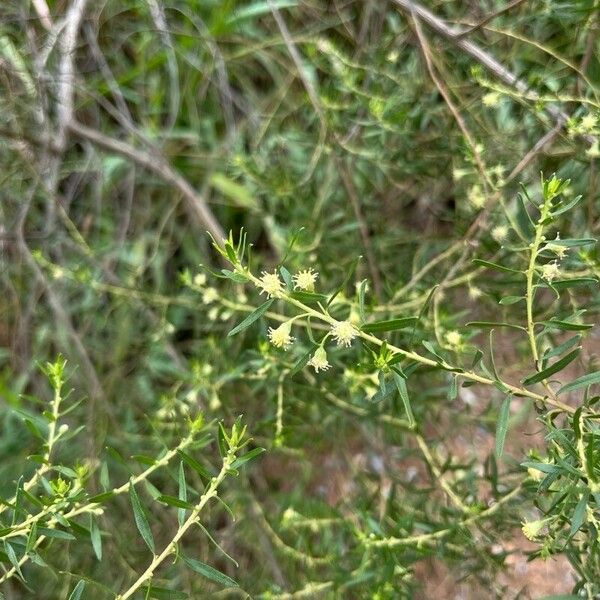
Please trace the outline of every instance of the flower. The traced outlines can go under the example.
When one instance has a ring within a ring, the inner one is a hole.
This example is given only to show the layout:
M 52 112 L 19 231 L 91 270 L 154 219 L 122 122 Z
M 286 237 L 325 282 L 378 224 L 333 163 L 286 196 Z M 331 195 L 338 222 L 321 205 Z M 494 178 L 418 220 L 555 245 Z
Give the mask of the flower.
M 479 287 L 473 286 L 469 286 L 468 294 L 470 299 L 475 300 L 479 298 L 483 295 L 483 293 Z
M 522 527 L 522 531 L 526 538 L 533 542 L 544 526 L 545 520 L 537 520 L 535 521 L 527 522 L 523 522 Z
M 468 191 L 467 196 L 468 200 L 474 208 L 479 209 L 483 207 L 486 202 L 486 198 L 480 186 L 476 184 Z
M 331 334 L 339 346 L 349 347 L 351 345 L 352 341 L 357 335 L 357 331 L 353 325 L 348 320 L 337 322 L 332 326 Z
M 262 288 L 261 293 L 265 292 L 269 298 L 277 295 L 282 291 L 283 287 L 282 282 L 276 272 L 270 273 L 263 271 L 260 279 L 258 285 Z
M 284 349 L 285 350 L 293 343 L 294 339 L 290 334 L 291 330 L 291 321 L 287 321 L 275 329 L 269 327 L 268 336 L 270 341 L 275 347 Z
M 327 359 L 327 354 L 323 346 L 319 346 L 307 364 L 314 368 L 316 373 L 320 371 L 324 371 L 328 370 L 331 366 Z
M 500 93 L 492 91 L 494 92 L 489 92 L 485 94 L 482 98 L 482 103 L 487 107 L 494 107 L 498 105 L 500 100 Z
M 294 284 L 294 289 L 298 289 L 309 292 L 313 292 L 315 283 L 318 276 L 318 272 L 314 272 L 312 268 L 300 271 L 293 276 Z
M 542 266 L 541 269 L 541 276 L 549 282 L 553 281 L 556 277 L 560 275 L 560 270 L 557 261 L 553 261 Z
M 462 341 L 462 337 L 459 332 L 452 330 L 453 331 L 448 331 L 445 335 L 446 342 L 451 346 L 455 346 L 456 347 L 460 345 Z
M 195 286 L 201 287 L 205 285 L 207 281 L 207 278 L 205 273 L 197 273 L 194 277 L 193 282 Z
M 216 289 L 212 287 L 205 288 L 202 298 L 202 302 L 207 305 L 212 303 L 219 299 L 219 295 Z
M 508 227 L 505 225 L 497 225 L 491 230 L 491 235 L 494 240 L 499 243 L 505 239 L 508 234 Z

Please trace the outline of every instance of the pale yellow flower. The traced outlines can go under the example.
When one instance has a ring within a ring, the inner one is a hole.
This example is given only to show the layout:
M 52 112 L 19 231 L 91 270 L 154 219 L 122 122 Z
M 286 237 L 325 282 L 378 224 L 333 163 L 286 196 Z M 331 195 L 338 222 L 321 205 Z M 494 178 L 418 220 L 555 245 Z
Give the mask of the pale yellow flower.
M 445 339 L 448 345 L 456 347 L 460 345 L 462 341 L 462 336 L 457 331 L 451 330 L 453 331 L 448 331 L 445 335 Z
M 298 289 L 304 291 L 313 292 L 318 273 L 314 272 L 312 268 L 300 271 L 293 276 L 294 284 L 294 289 Z
M 541 269 L 541 274 L 543 278 L 550 282 L 560 275 L 560 269 L 557 262 L 553 261 L 542 266 Z
M 276 272 L 270 273 L 263 271 L 260 279 L 258 284 L 261 289 L 261 295 L 264 291 L 268 297 L 273 297 L 277 295 L 282 292 L 283 288 L 282 282 Z
M 523 522 L 522 527 L 522 531 L 526 538 L 530 540 L 530 541 L 534 541 L 544 526 L 545 522 L 542 520 L 538 520 L 534 521 L 528 522 Z
M 269 327 L 268 336 L 270 341 L 275 347 L 284 349 L 285 350 L 293 343 L 294 339 L 290 334 L 291 332 L 291 322 L 287 321 L 275 329 Z
M 193 282 L 195 286 L 201 287 L 205 285 L 207 281 L 207 278 L 205 273 L 199 273 L 194 276 Z
M 497 225 L 491 230 L 491 235 L 494 240 L 499 243 L 503 241 L 507 236 L 509 231 L 507 225 Z
M 331 333 L 332 336 L 339 346 L 349 347 L 358 333 L 354 326 L 348 321 L 341 321 L 332 326 Z
M 319 346 L 307 364 L 311 366 L 315 369 L 315 372 L 324 371 L 328 370 L 331 366 L 327 359 L 327 354 L 325 350 L 322 346 Z
M 208 305 L 218 300 L 219 296 L 218 291 L 212 287 L 207 287 L 204 291 L 202 298 L 202 302 L 207 305 Z

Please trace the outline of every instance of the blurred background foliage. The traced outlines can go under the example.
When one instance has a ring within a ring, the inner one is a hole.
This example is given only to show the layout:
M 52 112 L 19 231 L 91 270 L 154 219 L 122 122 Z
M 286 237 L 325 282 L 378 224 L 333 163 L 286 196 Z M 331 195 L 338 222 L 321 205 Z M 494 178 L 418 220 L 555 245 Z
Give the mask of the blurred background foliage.
M 116 480 L 125 481 L 129 473 L 107 447 L 125 456 L 152 455 L 179 442 L 187 413 L 231 421 L 242 412 L 256 441 L 270 451 L 224 493 L 237 519 L 214 509 L 205 525 L 240 565 L 237 569 L 201 534 L 186 543 L 235 579 L 252 597 L 306 589 L 302 597 L 395 598 L 413 594 L 444 594 L 449 581 L 469 597 L 513 597 L 528 582 L 503 580 L 497 575 L 510 555 L 528 550 L 508 544 L 524 516 L 517 511 L 502 512 L 474 534 L 460 529 L 448 544 L 375 552 L 355 543 L 357 531 L 379 533 L 386 522 L 405 529 L 452 520 L 413 441 L 380 417 L 389 410 L 365 400 L 378 388 L 364 357 L 342 352 L 328 373 L 280 376 L 294 362 L 268 346 L 264 323 L 231 340 L 225 334 L 244 317 L 249 303 L 241 287 L 212 279 L 193 290 L 201 264 L 220 268 L 198 208 L 205 203 L 224 232 L 244 227 L 253 246 L 254 270 L 271 268 L 285 256 L 291 239 L 303 228 L 285 263 L 290 271 L 311 267 L 319 272 L 319 288 L 331 291 L 341 284 L 357 255 L 364 255 L 353 280 L 370 279 L 370 309 L 390 317 L 414 315 L 464 251 L 469 255 L 453 276 L 466 275 L 459 294 L 447 289 L 439 307 L 442 331 L 464 324 L 467 305 L 480 316 L 495 308 L 501 289 L 470 263 L 472 256 L 491 256 L 501 248 L 490 232 L 505 222 L 520 181 L 536 187 L 540 171 L 570 178 L 572 193 L 585 195 L 581 208 L 567 215 L 563 231 L 592 236 L 598 230 L 598 90 L 600 74 L 597 0 L 510 2 L 468 2 L 428 0 L 426 7 L 451 27 L 474 28 L 464 36 L 525 82 L 528 92 L 517 92 L 407 10 L 403 1 L 101 0 L 5 0 L 0 7 L 0 228 L 2 294 L 0 298 L 0 496 L 8 497 L 27 457 L 37 449 L 21 418 L 38 412 L 50 391 L 37 365 L 62 353 L 68 360 L 73 400 L 83 399 L 67 417 L 86 429 L 61 449 L 64 464 L 85 463 L 93 469 L 92 486 L 105 462 Z M 531 439 L 517 439 L 502 467 L 490 455 L 496 412 L 486 396 L 448 403 L 444 375 L 426 373 L 413 384 L 414 403 L 443 469 L 458 475 L 463 494 L 482 501 L 497 469 L 514 474 Z M 42 555 L 58 576 L 30 564 L 27 578 L 33 593 L 16 582 L 3 590 L 7 598 L 65 598 L 74 573 L 119 586 L 146 563 L 126 503 L 115 503 L 105 521 L 105 561 L 97 562 L 83 541 Z M 211 582 L 199 581 L 176 565 L 167 567 L 164 578 L 193 597 L 229 597 Z M 155 536 L 169 538 L 171 514 L 153 504 Z M 520 345 L 506 335 L 501 351 L 518 374 Z M 167 470 L 154 486 L 172 489 L 176 477 Z M 284 398 L 283 429 L 277 433 L 277 398 Z M 563 110 L 569 119 L 557 124 L 551 110 Z M 92 588 L 89 598 L 111 597 L 101 588 Z M 521 423 L 530 423 L 531 407 L 522 407 Z M 591 251 L 588 266 L 596 274 L 599 264 Z M 447 249 L 417 280 L 413 276 Z M 211 445 L 203 458 L 209 463 L 217 454 Z M 598 307 L 598 295 L 590 296 L 588 311 Z M 512 179 L 510 174 L 525 156 L 527 162 Z M 343 292 L 353 297 L 353 282 Z

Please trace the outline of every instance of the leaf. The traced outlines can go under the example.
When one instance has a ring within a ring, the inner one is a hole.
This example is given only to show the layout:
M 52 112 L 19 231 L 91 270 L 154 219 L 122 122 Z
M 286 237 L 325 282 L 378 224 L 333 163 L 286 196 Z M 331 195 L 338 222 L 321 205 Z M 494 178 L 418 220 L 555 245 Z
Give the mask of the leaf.
M 295 291 L 289 294 L 289 296 L 294 299 L 306 304 L 324 302 L 327 300 L 327 296 L 323 294 L 316 293 L 304 291 Z
M 256 309 L 245 319 L 235 327 L 228 333 L 228 337 L 231 337 L 244 330 L 261 317 L 269 308 L 273 303 L 275 299 L 271 298 L 266 301 Z
M 137 528 L 144 541 L 152 552 L 155 555 L 155 546 L 151 530 L 148 522 L 147 517 L 141 504 L 133 483 L 133 479 L 130 479 L 129 494 L 134 514 L 134 517 Z
M 580 278 L 575 278 L 560 280 L 555 280 L 547 286 L 560 290 L 582 285 L 598 285 L 599 282 L 598 279 L 590 277 L 578 277 Z
M 532 238 L 535 232 L 535 227 L 525 206 L 522 195 L 518 192 L 517 196 L 516 207 L 516 226 L 517 232 L 522 239 L 527 242 Z
M 24 579 L 23 575 L 20 568 L 19 561 L 14 550 L 12 546 L 6 542 L 4 544 L 5 551 L 11 564 L 22 579 Z
M 503 451 L 506 436 L 508 429 L 510 410 L 510 396 L 506 396 L 503 401 L 500 408 L 496 425 L 495 452 L 497 458 L 501 458 Z
M 358 294 L 359 300 L 359 316 L 362 324 L 366 320 L 364 304 L 365 304 L 365 298 L 366 288 L 368 283 L 369 282 L 365 279 L 361 281 Z
M 543 370 L 529 376 L 522 380 L 523 385 L 531 385 L 542 381 L 555 373 L 559 372 L 576 358 L 581 348 L 580 346 L 574 350 Z
M 75 536 L 67 532 L 58 529 L 54 529 L 38 527 L 38 533 L 43 536 L 51 538 L 55 538 L 65 540 L 75 540 L 76 538 Z
M 551 212 L 551 216 L 555 217 L 566 212 L 572 208 L 577 204 L 578 204 L 582 197 L 583 196 L 579 195 L 566 204 Z
M 93 549 L 98 561 L 102 561 L 102 545 L 101 534 L 96 521 L 92 514 L 90 517 L 90 538 Z
M 158 502 L 181 509 L 193 509 L 194 505 L 186 501 L 174 496 L 170 495 L 166 495 L 160 494 L 156 499 Z
M 551 319 L 552 320 L 540 322 L 547 328 L 550 329 L 556 329 L 570 331 L 581 331 L 593 328 L 593 324 L 583 324 L 575 323 L 567 321 L 563 321 Z
M 229 444 L 227 435 L 224 429 L 223 423 L 219 421 L 218 425 L 217 438 L 219 451 L 222 458 L 223 458 L 227 455 L 227 451 Z
M 285 283 L 288 290 L 293 290 L 293 280 L 291 275 L 287 268 L 283 267 L 285 266 L 280 266 L 279 269 L 281 275 Z
M 397 369 L 392 368 L 394 380 L 404 407 L 409 423 L 411 427 L 415 427 L 416 423 L 412 409 L 405 380 L 396 370 Z
M 149 598 L 153 598 L 159 600 L 188 600 L 188 595 L 184 592 L 156 586 L 152 585 L 139 588 L 144 594 L 144 599 Z
M 589 491 L 586 490 L 583 494 L 576 507 L 573 514 L 571 522 L 570 533 L 571 538 L 579 530 L 583 523 L 586 515 L 586 510 L 589 497 Z
M 523 296 L 507 296 L 500 299 L 499 304 L 504 305 L 511 305 L 516 303 L 525 299 L 525 297 Z
M 440 363 L 445 363 L 445 359 L 440 355 L 437 352 L 431 343 L 432 342 L 430 342 L 426 340 L 422 340 L 422 345 L 432 354 L 437 358 Z
M 415 324 L 418 320 L 417 317 L 406 317 L 404 318 L 400 318 L 388 320 L 384 320 L 364 325 L 360 328 L 363 332 L 370 333 L 383 332 L 403 329 Z
M 545 353 L 543 357 L 544 359 L 548 359 L 561 354 L 579 342 L 581 338 L 581 335 L 577 334 L 567 340 L 558 346 L 552 349 L 548 349 Z
M 488 328 L 499 327 L 506 327 L 526 331 L 524 327 L 518 325 L 502 322 L 480 321 L 473 321 L 465 324 L 465 326 L 470 327 Z
M 303 353 L 288 373 L 288 377 L 291 377 L 300 371 L 306 366 L 310 359 L 312 354 L 316 348 L 312 345 L 307 351 Z
M 212 567 L 211 566 L 197 560 L 181 555 L 181 558 L 190 569 L 202 575 L 208 579 L 221 585 L 227 587 L 239 587 L 236 581 Z
M 83 591 L 84 591 L 85 586 L 85 582 L 84 580 L 80 580 L 75 587 L 69 597 L 68 600 L 81 600 Z
M 563 386 L 558 390 L 557 395 L 567 392 L 574 391 L 579 389 L 588 387 L 588 386 L 600 383 L 600 371 L 597 371 L 578 378 L 571 382 Z
M 237 469 L 248 462 L 252 460 L 261 454 L 266 451 L 265 448 L 259 447 L 248 452 L 244 455 L 236 459 L 231 465 L 231 469 Z
M 200 475 L 204 480 L 210 480 L 212 476 L 208 471 L 208 470 L 192 457 L 183 451 L 179 449 L 177 452 L 184 462 Z
M 492 262 L 479 259 L 474 259 L 472 262 L 475 264 L 499 271 L 511 273 L 524 273 L 521 271 L 517 270 L 497 264 Z
M 187 486 L 185 478 L 185 473 L 183 461 L 180 461 L 179 465 L 178 478 L 178 499 L 184 502 L 187 502 Z M 185 520 L 186 513 L 184 507 L 178 511 L 178 521 L 180 528 Z

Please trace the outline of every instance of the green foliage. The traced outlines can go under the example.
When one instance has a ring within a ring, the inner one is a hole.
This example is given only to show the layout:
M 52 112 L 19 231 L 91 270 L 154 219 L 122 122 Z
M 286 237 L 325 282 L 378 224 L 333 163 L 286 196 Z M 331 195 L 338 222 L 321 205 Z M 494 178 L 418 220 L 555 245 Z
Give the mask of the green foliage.
M 0 6 L 1 267 L 0 326 L 0 598 L 127 600 L 131 598 L 432 598 L 442 589 L 436 575 L 467 587 L 472 597 L 535 597 L 596 598 L 600 592 L 600 491 L 598 323 L 600 266 L 596 241 L 600 224 L 597 182 L 600 68 L 597 0 L 521 3 L 428 2 L 426 8 L 465 36 L 438 35 L 425 13 L 401 8 L 411 2 L 180 1 L 7 1 Z M 525 554 L 531 570 L 523 581 L 503 583 L 513 553 Z M 517 86 L 464 49 L 466 39 L 522 81 Z M 547 582 L 535 579 L 536 566 L 552 559 L 565 577 Z

